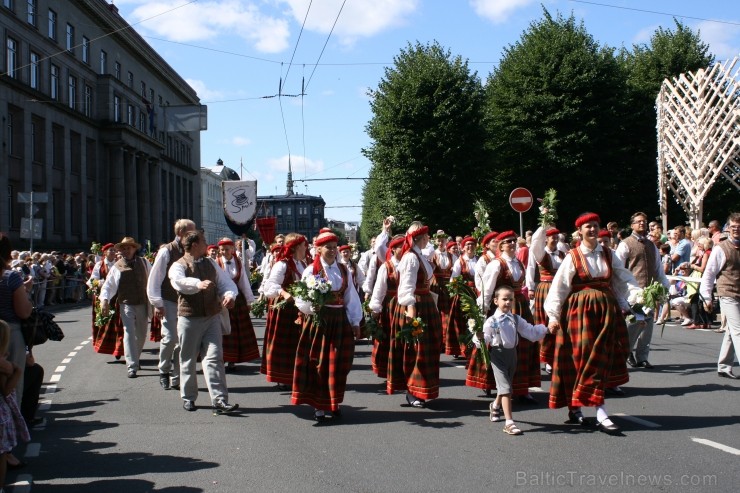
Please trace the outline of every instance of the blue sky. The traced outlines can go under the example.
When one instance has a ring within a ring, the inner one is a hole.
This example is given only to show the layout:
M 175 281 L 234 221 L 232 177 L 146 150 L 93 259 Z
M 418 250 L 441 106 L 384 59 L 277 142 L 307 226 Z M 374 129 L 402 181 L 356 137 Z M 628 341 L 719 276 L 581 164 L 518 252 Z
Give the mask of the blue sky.
M 497 64 L 505 47 L 518 41 L 531 22 L 541 19 L 543 5 L 553 14 L 575 15 L 599 44 L 615 47 L 646 43 L 657 27 L 674 28 L 672 14 L 699 32 L 719 61 L 740 55 L 740 4 L 725 0 L 607 0 L 596 2 L 569 0 L 345 0 L 331 0 L 115 0 L 120 14 L 190 83 L 209 110 L 208 130 L 201 134 L 201 166 L 214 165 L 219 158 L 239 173 L 243 161 L 243 179 L 257 179 L 259 195 L 285 194 L 289 154 L 295 178 L 366 177 L 371 164 L 360 153 L 370 142 L 364 129 L 371 116 L 367 89 L 375 88 L 393 59 L 408 43 L 437 41 L 454 55 L 462 56 L 483 81 Z M 296 182 L 296 192 L 322 196 L 327 202 L 326 217 L 346 221 L 360 221 L 361 211 L 360 206 L 362 180 Z M 281 76 L 284 81 L 283 94 L 301 94 L 302 78 L 307 84 L 304 97 L 265 98 L 277 94 Z

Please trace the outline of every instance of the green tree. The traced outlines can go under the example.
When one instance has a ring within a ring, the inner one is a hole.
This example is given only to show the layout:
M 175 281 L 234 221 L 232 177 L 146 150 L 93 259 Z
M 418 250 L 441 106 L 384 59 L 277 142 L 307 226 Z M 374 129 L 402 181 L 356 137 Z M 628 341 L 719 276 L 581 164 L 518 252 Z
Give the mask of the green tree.
M 658 199 L 657 140 L 655 103 L 662 84 L 665 79 L 671 80 L 683 73 L 696 71 L 709 66 L 714 62 L 714 57 L 709 51 L 709 46 L 701 40 L 699 32 L 695 32 L 674 18 L 675 30 L 658 28 L 651 37 L 649 44 L 633 45 L 631 52 L 623 48 L 618 56 L 626 75 L 627 92 L 626 97 L 630 111 L 625 115 L 624 142 L 629 152 L 634 169 L 639 170 L 640 180 L 635 182 L 634 196 L 640 198 L 635 210 L 640 208 L 653 217 L 659 216 Z M 671 196 L 669 191 L 668 207 L 671 224 L 682 224 L 687 215 Z M 716 186 L 723 189 L 723 184 L 718 182 Z
M 418 43 L 409 45 L 394 58 L 394 66 L 387 68 L 376 89 L 370 91 L 373 116 L 365 128 L 373 143 L 361 152 L 372 162 L 368 181 L 363 190 L 363 209 L 361 233 L 364 242 L 378 232 L 384 216 L 393 215 L 398 219 L 397 231 L 415 220 L 421 220 L 432 228 L 441 228 L 446 231 L 462 233 L 469 230 L 473 222 L 473 199 L 485 191 L 485 130 L 482 122 L 484 98 L 480 80 L 460 56 L 454 57 L 437 43 L 423 45 Z
M 577 23 L 574 17 L 563 18 L 560 14 L 555 18 L 544 8 L 543 18 L 530 24 L 518 42 L 504 49 L 502 60 L 489 77 L 486 85 L 488 142 L 494 164 L 492 192 L 484 197 L 491 211 L 491 227 L 496 230 L 513 228 L 518 230 L 518 218 L 508 205 L 509 192 L 515 187 L 524 186 L 540 198 L 549 187 L 559 191 L 559 215 L 563 228 L 571 225 L 574 217 L 584 210 L 599 212 L 605 221 L 619 218 L 625 203 L 614 198 L 621 197 L 629 183 L 621 172 L 625 158 L 620 141 L 621 119 L 623 115 L 624 75 L 614 56 L 613 49 L 599 46 L 581 23 Z M 531 213 L 527 213 L 528 225 L 534 226 L 537 211 L 534 206 Z

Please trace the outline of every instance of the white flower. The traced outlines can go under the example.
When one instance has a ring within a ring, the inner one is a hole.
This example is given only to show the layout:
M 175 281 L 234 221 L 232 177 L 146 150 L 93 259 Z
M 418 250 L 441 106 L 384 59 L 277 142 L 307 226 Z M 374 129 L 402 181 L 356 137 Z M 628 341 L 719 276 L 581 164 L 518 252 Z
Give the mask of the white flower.
M 314 288 L 316 285 L 316 278 L 313 276 L 311 276 L 306 279 L 306 285 L 310 288 Z
M 474 319 L 469 319 L 467 323 L 469 330 L 472 331 L 475 329 L 476 325 L 476 323 Z
M 327 293 L 329 291 L 330 287 L 328 284 L 324 283 L 318 286 L 318 290 L 323 294 Z
M 653 310 L 652 308 L 648 307 L 643 307 L 642 311 L 646 314 L 645 315 L 649 316 L 652 314 Z
M 395 221 L 395 217 L 391 215 L 386 218 L 392 223 L 396 222 Z

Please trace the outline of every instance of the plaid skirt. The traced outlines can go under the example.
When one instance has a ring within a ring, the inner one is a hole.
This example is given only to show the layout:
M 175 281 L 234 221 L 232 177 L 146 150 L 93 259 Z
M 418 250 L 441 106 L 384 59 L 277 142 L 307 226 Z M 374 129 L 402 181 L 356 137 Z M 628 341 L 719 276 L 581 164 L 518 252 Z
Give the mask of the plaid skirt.
M 120 316 L 120 310 L 115 296 L 110 305 L 117 311 L 108 323 L 100 328 L 94 325 L 95 313 L 94 309 L 96 300 L 93 300 L 92 327 L 93 344 L 92 345 L 95 352 L 101 354 L 109 354 L 118 357 L 124 356 L 123 336 L 124 332 L 124 328 Z
M 460 337 L 470 332 L 467 325 L 467 315 L 462 311 L 461 302 L 459 296 L 454 296 L 451 300 L 449 316 L 445 325 L 443 321 L 444 335 L 445 354 L 450 355 L 457 356 L 465 353 L 466 349 L 466 345 L 460 342 Z
M 353 332 L 343 307 L 337 308 L 323 307 L 318 315 L 311 317 L 305 317 L 301 329 L 295 359 L 295 368 L 292 389 L 291 403 L 295 405 L 307 404 L 317 409 L 327 411 L 336 411 L 344 399 L 347 377 L 352 366 L 355 346 Z M 320 320 L 320 324 L 314 321 L 315 316 Z
M 565 301 L 561 314 L 561 330 L 556 332 L 552 382 L 549 400 L 549 408 L 560 408 L 566 406 L 594 406 L 603 405 L 605 388 L 624 384 L 629 380 L 626 365 L 629 348 L 626 324 L 616 299 L 609 289 L 586 288 L 580 291 L 572 292 Z
M 549 281 L 540 281 L 537 285 L 535 290 L 533 319 L 534 317 L 534 324 L 541 324 L 547 326 L 549 322 L 549 318 L 545 312 L 544 307 L 544 303 L 552 283 Z M 540 343 L 540 354 L 539 356 L 540 362 L 552 365 L 554 357 L 555 336 L 548 332 Z
M 276 310 L 271 308 L 272 303 L 269 304 L 266 327 L 263 342 L 263 351 L 260 372 L 265 375 L 267 381 L 286 385 L 292 385 L 294 376 L 294 368 L 301 327 L 297 320 L 299 320 L 299 310 L 292 302 L 287 304 L 282 309 Z
M 440 347 L 440 353 L 446 353 L 446 332 L 443 328 L 447 327 L 450 315 L 451 303 L 451 298 L 447 286 L 449 282 L 449 278 L 443 278 L 441 279 L 436 276 L 434 276 L 430 286 L 430 291 L 438 295 L 437 306 L 440 316 L 443 329 Z
M 439 391 L 440 348 L 442 333 L 441 319 L 431 294 L 416 295 L 416 313 L 427 325 L 418 342 L 407 343 L 395 338 L 397 332 L 405 323 L 405 306 L 398 304 L 391 316 L 391 330 L 389 336 L 390 342 L 388 368 L 387 394 L 405 391 L 418 399 L 428 400 L 438 397 Z
M 396 308 L 397 302 L 396 295 L 386 296 L 383 302 L 382 309 L 378 324 L 381 329 L 384 336 L 382 340 L 374 340 L 371 358 L 372 371 L 379 377 L 385 379 L 387 378 L 390 344 L 390 334 L 391 318 L 392 314 Z
M 465 353 L 469 355 L 468 362 L 468 366 L 465 383 L 466 386 L 477 388 L 484 390 L 491 390 L 496 389 L 495 380 L 492 367 L 486 367 L 482 359 L 479 355 L 481 349 L 474 346 Z
M 240 363 L 259 359 L 260 355 L 257 340 L 250 316 L 250 310 L 244 295 L 240 292 L 236 299 L 235 306 L 229 312 L 229 316 L 231 327 L 231 334 L 223 336 L 223 356 L 224 362 Z

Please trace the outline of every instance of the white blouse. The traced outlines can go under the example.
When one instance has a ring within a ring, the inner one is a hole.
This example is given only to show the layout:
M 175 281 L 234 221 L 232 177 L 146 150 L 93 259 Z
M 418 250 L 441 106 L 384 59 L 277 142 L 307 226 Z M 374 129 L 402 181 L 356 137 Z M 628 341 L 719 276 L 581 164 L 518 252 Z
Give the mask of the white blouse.
M 369 304 L 370 309 L 375 313 L 380 313 L 383 307 L 382 304 L 387 293 L 388 285 L 388 273 L 386 264 L 384 263 L 378 268 L 377 277 L 372 293 Z M 391 261 L 397 269 L 399 262 L 395 257 L 391 257 Z
M 351 272 L 347 269 L 347 287 L 344 293 L 344 305 L 350 325 L 354 327 L 358 326 L 363 316 L 361 303 L 357 292 L 354 288 Z M 343 283 L 343 278 L 337 261 L 328 266 L 321 258 L 321 262 L 325 273 L 332 286 L 332 291 L 339 291 Z M 299 310 L 308 315 L 313 314 L 311 303 L 296 297 L 295 303 Z M 302 279 L 305 280 L 310 276 L 314 275 L 313 268 L 313 263 L 305 268 L 302 275 Z
M 501 262 L 494 260 L 487 265 L 483 277 L 481 296 L 478 297 L 478 303 L 480 307 L 489 307 L 494 294 L 494 290 L 501 270 Z M 505 261 L 512 276 L 512 280 L 516 282 L 522 279 L 524 273 L 520 263 L 516 257 L 509 257 L 502 252 L 499 258 Z
M 433 273 L 433 267 L 416 245 L 411 249 L 418 254 L 414 255 L 408 252 L 403 256 L 398 266 L 399 275 L 398 300 L 399 304 L 405 306 L 414 306 L 416 301 L 414 293 L 416 288 L 417 275 L 420 267 L 424 268 L 427 281 L 431 281 Z
M 219 258 L 224 265 L 223 269 L 235 283 L 240 291 L 245 297 L 248 304 L 251 304 L 255 299 L 248 281 L 249 275 L 244 267 L 244 263 L 242 261 L 241 274 L 238 282 L 234 281 L 237 276 L 237 264 L 235 260 L 228 261 L 222 256 Z
M 262 293 L 269 299 L 274 299 L 279 297 L 282 290 L 282 285 L 284 281 L 288 266 L 287 262 L 280 261 L 274 264 L 269 271 L 268 276 L 263 280 Z M 296 268 L 299 274 L 302 275 L 305 269 L 305 264 L 301 261 L 295 262 Z

